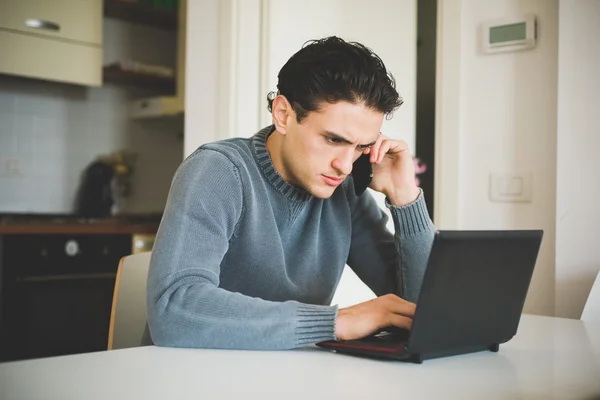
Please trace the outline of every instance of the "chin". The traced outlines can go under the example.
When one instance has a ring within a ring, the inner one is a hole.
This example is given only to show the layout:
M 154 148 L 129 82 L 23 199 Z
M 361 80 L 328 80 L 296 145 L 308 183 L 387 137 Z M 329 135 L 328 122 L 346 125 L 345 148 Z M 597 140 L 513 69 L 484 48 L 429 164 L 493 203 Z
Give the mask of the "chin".
M 324 186 L 320 186 L 316 187 L 311 187 L 309 191 L 313 196 L 322 199 L 327 199 L 331 197 L 337 188 L 337 187 Z

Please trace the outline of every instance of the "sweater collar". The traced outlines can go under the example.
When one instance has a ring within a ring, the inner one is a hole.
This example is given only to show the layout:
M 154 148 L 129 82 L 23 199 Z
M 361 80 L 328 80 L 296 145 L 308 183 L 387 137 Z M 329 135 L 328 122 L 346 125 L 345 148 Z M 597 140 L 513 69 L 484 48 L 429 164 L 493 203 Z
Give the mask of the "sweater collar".
M 260 168 L 267 181 L 281 194 L 290 200 L 300 202 L 309 200 L 312 196 L 310 193 L 285 181 L 276 170 L 266 146 L 266 141 L 270 134 L 275 131 L 275 125 L 271 125 L 264 128 L 254 135 L 253 140 L 255 154 Z

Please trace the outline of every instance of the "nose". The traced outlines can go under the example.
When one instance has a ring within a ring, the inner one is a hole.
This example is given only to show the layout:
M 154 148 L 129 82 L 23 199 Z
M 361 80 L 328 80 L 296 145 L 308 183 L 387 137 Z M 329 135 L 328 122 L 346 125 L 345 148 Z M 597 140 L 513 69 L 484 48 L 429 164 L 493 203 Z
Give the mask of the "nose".
M 345 176 L 349 175 L 352 171 L 353 163 L 356 155 L 356 151 L 353 147 L 349 149 L 345 149 L 336 156 L 332 162 L 332 167 L 342 175 Z

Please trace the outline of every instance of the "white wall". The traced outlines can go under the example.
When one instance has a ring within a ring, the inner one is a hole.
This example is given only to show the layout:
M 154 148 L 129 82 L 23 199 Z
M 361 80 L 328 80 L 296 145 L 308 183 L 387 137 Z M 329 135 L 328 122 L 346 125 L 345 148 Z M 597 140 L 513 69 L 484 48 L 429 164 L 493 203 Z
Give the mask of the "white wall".
M 218 133 L 218 121 L 220 117 L 218 108 L 219 84 L 219 41 L 220 33 L 219 0 L 194 0 L 187 3 L 186 73 L 185 108 L 186 106 L 185 121 L 184 156 L 188 156 L 200 145 L 217 139 Z
M 446 0 L 439 3 L 438 94 L 438 119 L 436 123 L 436 225 L 445 229 L 544 229 L 544 239 L 525 308 L 526 312 L 552 315 L 554 311 L 554 276 L 555 238 L 557 64 L 558 44 L 558 0 Z M 480 25 L 488 20 L 517 15 L 536 13 L 539 28 L 537 46 L 532 50 L 484 55 L 480 48 Z M 489 178 L 491 172 L 530 172 L 533 176 L 533 197 L 531 203 L 494 203 L 489 200 Z
M 259 88 L 261 63 L 261 0 L 194 0 L 188 2 L 187 11 L 186 78 L 185 102 L 186 106 L 184 155 L 187 156 L 202 144 L 223 138 L 239 136 L 250 136 L 260 128 L 259 117 L 259 104 L 262 98 Z
M 101 88 L 90 88 L 0 75 L 0 212 L 67 213 L 73 211 L 75 195 L 82 171 L 96 156 L 124 149 L 130 149 L 139 153 L 137 172 L 133 178 L 133 192 L 124 212 L 151 212 L 162 211 L 173 172 L 181 159 L 181 140 L 177 137 L 182 131 L 181 121 L 134 122 L 128 117 L 127 108 L 130 99 L 149 94 L 116 85 L 108 84 Z M 170 32 L 109 19 L 104 19 L 104 64 L 126 59 L 173 66 L 174 56 L 174 35 Z M 23 172 L 18 176 L 7 175 L 5 163 L 10 159 L 18 159 Z
M 185 155 L 189 154 L 201 144 L 216 139 L 237 136 L 250 136 L 260 128 L 271 123 L 266 100 L 267 93 L 276 89 L 277 75 L 284 63 L 308 40 L 333 35 L 361 42 L 374 50 L 383 60 L 396 79 L 397 87 L 405 102 L 392 119 L 384 122 L 383 132 L 387 135 L 405 140 L 414 151 L 415 139 L 416 75 L 416 0 L 375 0 L 368 2 L 357 0 L 309 0 L 301 2 L 289 0 L 199 0 L 188 4 L 188 53 L 187 70 Z M 334 301 L 342 306 L 359 302 L 374 297 L 373 293 L 347 268 Z M 377 198 L 383 204 L 382 195 Z
M 600 119 L 599 115 L 600 105 L 600 43 L 600 1 L 595 0 L 561 1 L 559 7 L 558 115 L 557 133 L 556 250 L 556 316 L 579 318 L 584 304 L 596 275 L 600 269 L 600 244 L 598 232 L 600 217 L 598 206 L 600 195 L 600 180 L 597 175 L 600 170 Z

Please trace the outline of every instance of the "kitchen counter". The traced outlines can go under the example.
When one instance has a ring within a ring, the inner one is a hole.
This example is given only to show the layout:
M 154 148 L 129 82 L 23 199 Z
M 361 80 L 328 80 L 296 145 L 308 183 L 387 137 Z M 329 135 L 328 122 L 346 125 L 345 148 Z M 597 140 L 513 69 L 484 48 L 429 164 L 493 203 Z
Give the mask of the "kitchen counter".
M 0 216 L 0 235 L 13 234 L 156 234 L 160 221 L 160 215 L 146 216 L 131 216 L 100 218 L 80 218 L 73 216 Z

